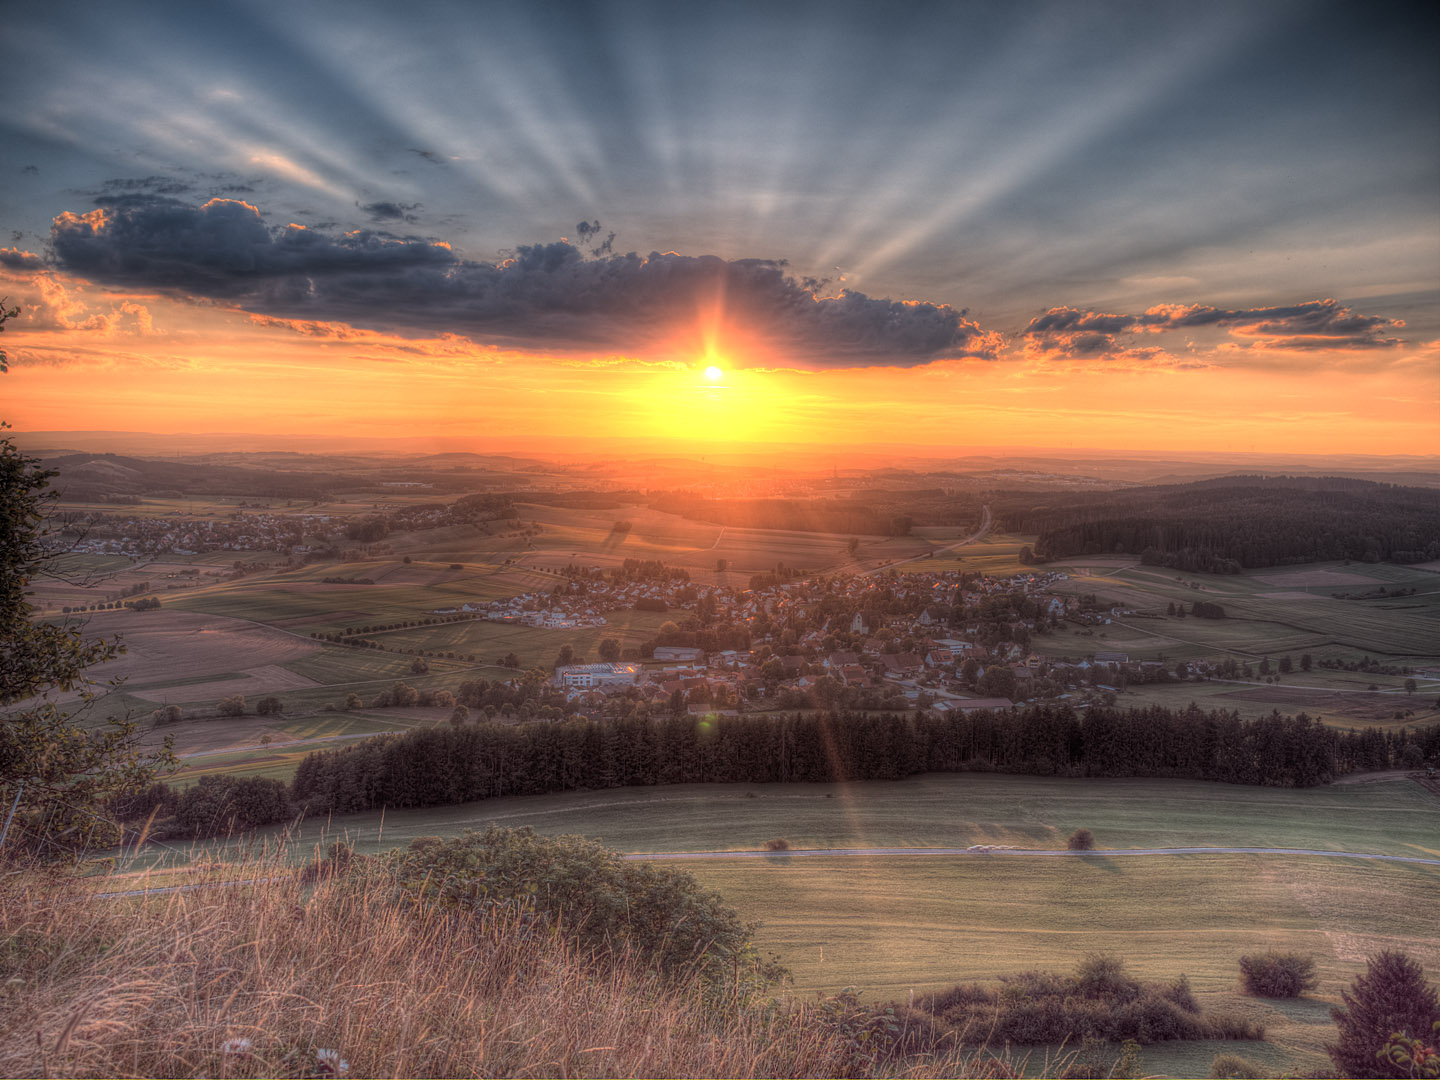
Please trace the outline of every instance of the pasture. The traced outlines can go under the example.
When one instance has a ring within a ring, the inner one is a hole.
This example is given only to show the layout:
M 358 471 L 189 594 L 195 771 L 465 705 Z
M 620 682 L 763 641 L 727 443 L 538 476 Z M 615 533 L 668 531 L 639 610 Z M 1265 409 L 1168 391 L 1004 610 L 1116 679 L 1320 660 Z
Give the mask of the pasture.
M 1308 652 L 1316 659 L 1375 657 L 1405 664 L 1440 661 L 1440 576 L 1417 568 L 1382 564 L 1322 564 L 1293 568 L 1270 568 L 1233 575 L 1201 575 L 1113 560 L 1071 560 L 1046 567 L 1071 572 L 1069 580 L 1058 584 L 1055 591 L 1094 595 L 1102 603 L 1135 611 L 1136 616 L 1117 615 L 1109 626 L 1096 627 L 1094 638 L 1081 633 L 1090 650 L 1101 648 L 1130 652 L 1135 659 L 1218 659 L 1230 654 L 1245 662 Z M 1220 620 L 1166 616 L 1168 603 L 1192 605 L 1197 599 L 1222 605 L 1227 616 Z M 1415 589 L 1415 595 L 1368 599 L 1353 598 L 1380 588 Z M 1044 642 L 1046 648 L 1063 649 L 1063 635 Z
M 1330 1034 L 1327 1009 L 1375 949 L 1404 948 L 1434 973 L 1440 969 L 1440 936 L 1433 917 L 1440 867 L 1291 855 L 1208 854 L 1165 856 L 1107 854 L 1107 849 L 1142 847 L 1294 847 L 1440 858 L 1440 802 L 1413 782 L 1387 782 L 1286 790 L 1153 780 L 1070 780 L 973 774 L 832 785 L 697 785 L 578 793 L 307 821 L 288 841 L 299 859 L 336 836 L 376 853 L 427 835 L 451 836 L 492 823 L 591 836 L 620 851 L 756 850 L 772 837 L 785 837 L 794 848 L 1004 845 L 1059 849 L 1077 826 L 1093 830 L 1100 850 L 1090 854 L 1025 857 L 999 855 L 811 857 L 784 854 L 676 863 L 761 926 L 757 941 L 789 966 L 800 994 L 854 986 L 880 1001 L 1032 968 L 1070 970 L 1087 952 L 1114 952 L 1140 977 L 1166 979 L 1185 973 L 1203 1006 L 1264 1021 L 1267 1042 L 1146 1047 L 1145 1072 L 1203 1076 L 1212 1055 L 1230 1049 L 1258 1059 L 1277 1073 L 1323 1067 L 1321 1044 Z M 1314 955 L 1322 984 L 1314 995 L 1297 1002 L 1266 1002 L 1238 994 L 1238 956 L 1272 947 Z M 173 863 L 162 848 L 135 862 Z M 195 848 L 206 858 L 224 853 L 220 843 Z

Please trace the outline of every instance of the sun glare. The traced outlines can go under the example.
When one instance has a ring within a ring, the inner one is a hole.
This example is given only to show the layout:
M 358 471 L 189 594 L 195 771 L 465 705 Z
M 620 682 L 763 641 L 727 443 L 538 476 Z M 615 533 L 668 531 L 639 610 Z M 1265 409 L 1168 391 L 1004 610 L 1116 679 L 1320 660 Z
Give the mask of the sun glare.
M 718 367 L 712 365 L 707 367 L 704 372 L 705 377 L 712 381 L 716 381 L 723 377 L 723 371 Z

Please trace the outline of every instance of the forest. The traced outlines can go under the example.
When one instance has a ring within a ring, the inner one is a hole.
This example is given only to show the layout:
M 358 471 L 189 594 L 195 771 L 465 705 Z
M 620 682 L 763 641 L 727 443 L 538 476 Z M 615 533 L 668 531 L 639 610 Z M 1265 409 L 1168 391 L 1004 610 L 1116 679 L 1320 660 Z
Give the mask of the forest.
M 661 784 L 819 782 L 898 779 L 927 772 L 986 772 L 1075 777 L 1167 777 L 1286 787 L 1309 787 L 1355 771 L 1416 764 L 1440 755 L 1440 726 L 1421 730 L 1336 730 L 1301 714 L 1246 720 L 1224 711 L 1113 708 L 1040 705 L 1021 710 L 893 713 L 818 712 L 768 716 L 706 716 L 504 724 L 462 723 L 373 738 L 344 748 L 314 752 L 303 758 L 289 787 L 276 780 L 211 776 L 180 793 L 157 782 L 144 796 L 111 808 L 127 819 L 157 811 L 160 834 L 203 836 L 311 815 L 458 804 L 497 797 Z
M 1033 556 L 1042 561 L 1080 555 L 1123 554 L 1139 556 L 1142 562 L 1192 572 L 1237 573 L 1242 569 L 1325 561 L 1416 563 L 1440 558 L 1440 491 L 1344 478 L 1304 478 L 1241 476 L 1185 484 L 1137 488 L 1110 492 L 1050 496 L 1040 503 L 1033 493 L 1002 493 L 996 497 L 997 520 L 1008 531 L 1038 534 Z

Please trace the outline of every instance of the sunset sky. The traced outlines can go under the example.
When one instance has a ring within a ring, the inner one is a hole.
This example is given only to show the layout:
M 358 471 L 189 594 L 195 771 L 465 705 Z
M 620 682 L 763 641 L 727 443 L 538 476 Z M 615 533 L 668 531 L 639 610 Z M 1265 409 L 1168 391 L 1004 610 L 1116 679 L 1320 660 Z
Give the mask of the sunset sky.
M 674 439 L 677 445 L 774 442 L 1318 453 L 1440 454 L 1440 17 L 1434 4 L 1247 2 L 650 3 L 76 2 L 9 0 L 0 32 L 0 291 L 23 310 L 0 337 L 11 367 L 0 379 L 0 416 L 21 432 L 93 430 L 434 437 L 437 447 L 552 436 Z

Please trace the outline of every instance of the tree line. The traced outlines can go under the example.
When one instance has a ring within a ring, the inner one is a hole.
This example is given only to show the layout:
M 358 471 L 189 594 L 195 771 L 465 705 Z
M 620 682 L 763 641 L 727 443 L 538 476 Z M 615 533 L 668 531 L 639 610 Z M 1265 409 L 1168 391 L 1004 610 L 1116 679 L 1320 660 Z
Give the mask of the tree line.
M 981 771 L 1083 777 L 1172 777 L 1272 786 L 1311 787 L 1352 771 L 1386 768 L 1419 754 L 1427 761 L 1440 756 L 1440 727 L 1421 731 L 1339 731 L 1303 715 L 1246 720 L 1224 711 L 1144 709 L 1039 705 L 1024 710 L 871 714 L 842 712 L 757 716 L 679 716 L 511 725 L 475 724 L 419 730 L 310 754 L 300 762 L 290 790 L 296 805 L 311 814 L 451 804 L 504 796 L 677 783 L 828 782 L 900 778 L 926 772 Z
M 1080 555 L 1124 553 L 1140 556 L 1142 562 L 1192 572 L 1228 573 L 1250 568 L 1324 561 L 1416 563 L 1440 558 L 1440 492 L 1341 478 L 1232 477 L 1192 484 L 1149 487 L 1101 494 L 1055 495 L 1038 504 L 1032 492 L 1020 498 L 1001 499 L 1000 521 L 1007 530 L 1038 534 L 1033 554 L 1041 560 Z

